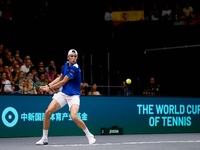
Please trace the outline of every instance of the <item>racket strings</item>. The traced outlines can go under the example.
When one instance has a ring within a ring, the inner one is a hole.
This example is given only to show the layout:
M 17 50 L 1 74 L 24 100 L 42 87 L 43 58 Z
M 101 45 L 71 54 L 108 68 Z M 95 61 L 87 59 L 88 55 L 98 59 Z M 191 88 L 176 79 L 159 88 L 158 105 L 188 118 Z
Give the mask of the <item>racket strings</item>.
M 34 84 L 29 80 L 25 78 L 21 78 L 19 81 L 19 85 L 20 89 L 22 89 L 24 91 L 29 91 L 33 89 L 34 88 Z

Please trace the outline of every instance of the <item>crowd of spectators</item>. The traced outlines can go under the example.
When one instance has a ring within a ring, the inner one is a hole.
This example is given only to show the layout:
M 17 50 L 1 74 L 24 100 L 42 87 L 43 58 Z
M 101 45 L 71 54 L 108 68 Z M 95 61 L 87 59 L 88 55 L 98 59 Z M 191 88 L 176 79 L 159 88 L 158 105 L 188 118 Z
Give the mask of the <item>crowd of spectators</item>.
M 4 44 L 0 44 L 0 93 L 3 94 L 51 94 L 51 95 L 58 92 L 62 90 L 62 87 L 57 89 L 54 89 L 48 93 L 46 92 L 42 92 L 38 90 L 34 89 L 28 92 L 23 92 L 23 91 L 19 89 L 18 83 L 20 78 L 24 76 L 28 77 L 29 78 L 33 81 L 39 86 L 44 86 L 50 83 L 51 82 L 60 75 L 57 71 L 56 68 L 54 60 L 50 60 L 48 66 L 44 66 L 44 62 L 40 61 L 36 66 L 32 61 L 31 58 L 28 54 L 23 60 L 20 55 L 20 51 L 18 50 L 17 50 L 14 55 L 8 48 L 4 48 Z M 85 87 L 89 87 L 89 83 L 81 83 L 81 95 L 101 95 L 99 91 L 95 90 L 97 89 L 97 84 L 93 84 L 90 89 L 91 90 L 86 93 L 85 91 Z
M 44 62 L 40 61 L 37 65 L 34 64 L 30 56 L 28 55 L 23 59 L 21 58 L 19 50 L 16 50 L 15 54 L 11 54 L 13 53 L 7 48 L 4 48 L 4 44 L 0 44 L 0 94 L 51 94 L 51 95 L 56 93 L 62 90 L 62 86 L 61 88 L 54 89 L 48 93 L 46 92 L 42 92 L 34 88 L 33 90 L 27 92 L 23 92 L 23 91 L 19 89 L 18 83 L 20 78 L 24 76 L 28 77 L 29 78 L 33 81 L 39 86 L 44 86 L 50 83 L 51 82 L 61 74 L 57 73 L 56 66 L 54 60 L 50 60 L 48 66 L 44 66 Z M 89 84 L 84 82 L 84 84 L 82 81 L 81 86 L 81 95 L 101 95 L 99 91 L 97 91 L 97 86 L 98 85 L 94 84 L 90 87 L 90 91 L 85 92 L 85 87 L 89 88 Z
M 26 76 L 33 80 L 37 85 L 42 86 L 46 85 L 56 78 L 59 74 L 57 74 L 56 68 L 54 60 L 50 61 L 48 66 L 44 66 L 44 62 L 39 62 L 38 65 L 33 64 L 33 63 L 30 56 L 28 54 L 23 60 L 20 56 L 20 52 L 21 51 L 17 50 L 14 55 L 8 48 L 4 48 L 4 44 L 0 44 L 0 93 L 7 94 L 53 94 L 59 91 L 59 89 L 55 89 L 49 93 L 42 93 L 38 91 L 35 89 L 29 92 L 24 92 L 19 89 L 18 84 L 19 78 Z

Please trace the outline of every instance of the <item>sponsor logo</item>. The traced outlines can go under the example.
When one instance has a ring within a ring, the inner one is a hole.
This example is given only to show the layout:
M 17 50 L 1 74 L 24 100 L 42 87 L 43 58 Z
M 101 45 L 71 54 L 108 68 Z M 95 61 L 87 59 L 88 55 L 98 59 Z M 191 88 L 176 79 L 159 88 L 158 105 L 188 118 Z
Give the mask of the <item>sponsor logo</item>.
M 16 109 L 12 107 L 8 107 L 4 109 L 2 113 L 2 121 L 5 126 L 9 127 L 13 127 L 17 124 L 19 116 L 18 117 L 18 113 Z

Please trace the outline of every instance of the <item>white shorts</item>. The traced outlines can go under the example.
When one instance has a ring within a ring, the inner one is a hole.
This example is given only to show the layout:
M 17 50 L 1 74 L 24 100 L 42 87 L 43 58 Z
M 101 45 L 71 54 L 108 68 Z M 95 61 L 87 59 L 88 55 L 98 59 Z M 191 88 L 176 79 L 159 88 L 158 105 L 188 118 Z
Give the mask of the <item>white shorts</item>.
M 80 96 L 79 95 L 75 95 L 71 96 L 67 95 L 66 94 L 62 92 L 57 92 L 59 93 L 54 94 L 53 99 L 55 99 L 60 104 L 61 108 L 65 106 L 67 103 L 69 107 L 69 112 L 71 107 L 71 106 L 75 104 L 79 106 L 80 104 Z

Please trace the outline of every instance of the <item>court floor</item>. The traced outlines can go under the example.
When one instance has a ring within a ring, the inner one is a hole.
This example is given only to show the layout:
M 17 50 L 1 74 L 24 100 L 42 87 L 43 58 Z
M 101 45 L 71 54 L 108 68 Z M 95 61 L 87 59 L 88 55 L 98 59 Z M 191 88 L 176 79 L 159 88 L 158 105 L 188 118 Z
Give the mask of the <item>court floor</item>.
M 200 133 L 190 133 L 186 134 L 146 134 L 124 135 L 107 135 L 109 136 L 101 135 L 95 136 L 97 140 L 95 144 L 91 145 L 87 144 L 87 138 L 84 136 L 67 136 L 49 137 L 49 145 L 41 146 L 35 145 L 35 142 L 41 138 L 39 137 L 34 137 L 12 138 L 0 138 L 0 150 L 55 150 L 53 149 L 60 150 L 94 150 L 92 149 L 99 150 L 195 150 L 200 149 Z

